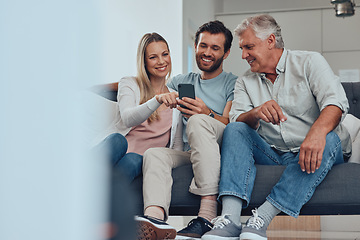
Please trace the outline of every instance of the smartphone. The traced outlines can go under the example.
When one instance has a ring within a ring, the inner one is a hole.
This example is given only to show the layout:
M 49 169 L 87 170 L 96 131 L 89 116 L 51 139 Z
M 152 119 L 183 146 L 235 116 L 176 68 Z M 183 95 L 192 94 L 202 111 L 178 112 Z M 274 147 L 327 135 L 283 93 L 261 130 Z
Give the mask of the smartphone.
M 184 84 L 178 84 L 178 86 L 179 98 L 182 99 L 184 97 L 188 97 L 194 99 L 195 99 L 195 94 L 194 85 L 192 84 L 186 84 L 182 83 Z M 183 108 L 190 109 L 188 108 L 183 105 L 179 105 Z

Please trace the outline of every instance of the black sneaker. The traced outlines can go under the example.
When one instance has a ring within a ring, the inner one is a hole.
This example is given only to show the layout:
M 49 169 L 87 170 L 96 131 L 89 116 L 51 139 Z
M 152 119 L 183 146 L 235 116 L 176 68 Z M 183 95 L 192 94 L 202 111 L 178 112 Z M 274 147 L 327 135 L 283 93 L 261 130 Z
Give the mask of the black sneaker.
M 171 239 L 175 239 L 176 235 L 176 229 L 171 226 L 163 221 L 162 220 L 147 216 L 135 216 L 135 220 L 137 223 L 137 240 L 154 240 Z
M 192 219 L 184 229 L 180 230 L 177 234 L 177 239 L 201 238 L 201 236 L 212 229 L 213 224 L 207 220 L 201 217 L 197 217 L 196 219 Z

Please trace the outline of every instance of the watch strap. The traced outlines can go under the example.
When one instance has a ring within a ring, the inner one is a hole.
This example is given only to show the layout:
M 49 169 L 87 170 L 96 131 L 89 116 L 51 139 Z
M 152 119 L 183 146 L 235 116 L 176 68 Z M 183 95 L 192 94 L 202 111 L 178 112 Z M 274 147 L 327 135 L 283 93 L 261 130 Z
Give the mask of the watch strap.
M 213 117 L 211 118 L 215 118 L 215 116 L 212 110 L 210 108 L 210 112 L 208 116 Z

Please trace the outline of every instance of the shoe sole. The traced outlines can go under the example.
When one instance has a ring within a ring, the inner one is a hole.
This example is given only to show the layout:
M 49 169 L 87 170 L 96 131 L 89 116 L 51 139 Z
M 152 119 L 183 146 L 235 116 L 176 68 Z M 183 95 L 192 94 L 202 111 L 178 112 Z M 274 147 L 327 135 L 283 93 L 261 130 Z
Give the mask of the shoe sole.
M 170 226 L 166 225 L 163 226 L 155 225 L 149 221 L 145 219 L 144 219 L 139 220 L 138 218 L 137 223 L 137 240 L 159 240 L 166 239 L 170 240 L 171 239 L 175 239 L 176 235 L 176 230 Z
M 201 236 L 200 238 L 196 237 L 191 237 L 187 236 L 177 235 L 175 239 L 178 240 L 176 239 L 180 239 L 195 240 L 201 240 Z
M 240 238 L 240 240 L 267 240 L 267 237 L 263 237 L 257 234 L 252 233 L 248 232 L 244 232 L 246 233 L 241 233 Z
M 208 236 L 204 236 L 203 235 L 202 240 L 239 240 L 239 237 L 224 237 L 212 235 L 206 235 Z

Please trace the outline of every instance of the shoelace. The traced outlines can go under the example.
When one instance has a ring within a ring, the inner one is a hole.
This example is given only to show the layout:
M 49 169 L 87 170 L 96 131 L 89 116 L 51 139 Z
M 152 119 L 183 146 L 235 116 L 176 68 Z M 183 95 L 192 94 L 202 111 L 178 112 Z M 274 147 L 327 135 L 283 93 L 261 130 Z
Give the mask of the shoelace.
M 248 227 L 252 227 L 257 229 L 258 230 L 264 226 L 264 220 L 258 216 L 258 214 L 257 209 L 253 210 L 252 209 L 253 217 L 250 218 L 247 224 Z
M 194 231 L 196 229 L 201 229 L 201 224 L 195 224 L 195 222 L 201 221 L 197 219 L 192 219 L 188 224 L 186 228 L 186 229 L 190 231 Z M 211 226 L 207 223 L 205 221 L 205 225 L 209 227 L 210 229 L 213 227 Z
M 224 227 L 231 222 L 230 221 L 230 220 L 224 217 L 226 216 L 230 216 L 228 215 L 222 215 L 224 216 L 220 216 L 215 218 L 210 222 L 212 222 L 214 226 L 213 225 L 213 229 L 219 228 L 223 228 Z
M 188 223 L 187 227 L 188 229 L 197 228 L 195 224 L 194 225 L 195 219 L 193 219 Z

